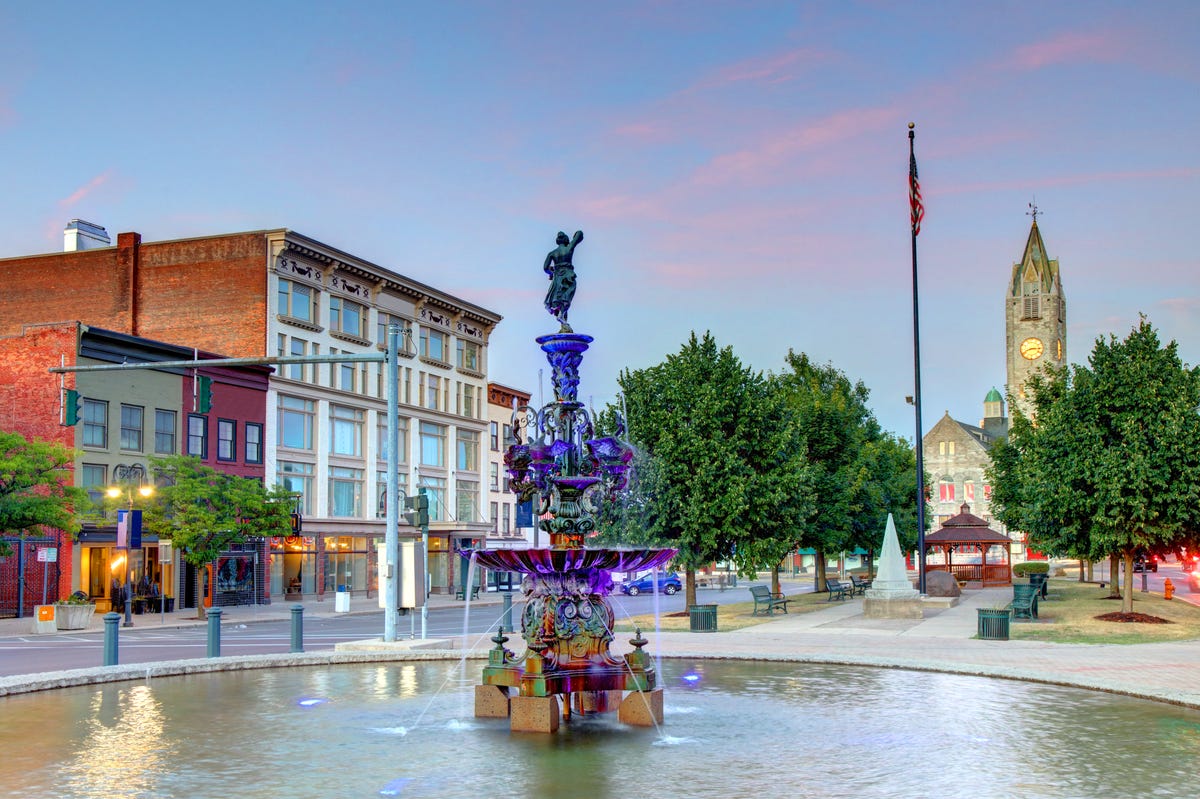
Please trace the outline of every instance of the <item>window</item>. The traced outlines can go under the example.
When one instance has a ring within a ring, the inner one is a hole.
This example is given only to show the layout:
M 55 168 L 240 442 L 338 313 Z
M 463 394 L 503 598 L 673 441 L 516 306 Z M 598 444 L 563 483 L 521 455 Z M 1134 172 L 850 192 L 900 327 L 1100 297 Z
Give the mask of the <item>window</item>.
M 419 428 L 421 459 L 421 465 L 445 467 L 445 446 L 446 430 L 445 426 L 429 422 L 421 421 Z
M 336 296 L 330 296 L 330 313 L 329 322 L 331 332 L 337 332 L 364 339 L 366 328 L 366 308 L 358 303 Z
M 306 515 L 311 513 L 312 480 L 315 467 L 311 464 L 287 461 L 278 461 L 277 483 L 286 490 L 299 496 L 297 504 L 297 511 Z
M 456 347 L 457 351 L 456 365 L 460 368 L 475 372 L 479 372 L 479 345 L 475 342 L 458 339 Z
M 425 487 L 429 502 L 429 517 L 431 521 L 441 521 L 446 519 L 445 510 L 445 498 L 447 482 L 444 478 L 426 476 L 422 475 L 419 480 L 419 487 Z
M 506 503 L 502 505 L 502 523 L 501 532 L 506 535 L 510 533 L 511 529 L 511 519 L 510 515 L 512 506 Z
M 235 420 L 219 419 L 217 424 L 218 428 L 218 437 L 217 460 L 222 461 L 236 461 L 236 424 Z
M 492 420 L 489 424 L 490 446 L 491 451 L 499 451 L 499 424 Z
M 83 403 L 83 446 L 102 448 L 108 448 L 107 435 L 108 422 L 107 417 L 108 405 L 107 401 L 92 400 L 84 398 Z
M 975 501 L 975 487 L 973 481 L 964 481 L 964 501 L 971 502 Z
M 202 460 L 207 458 L 207 432 L 208 420 L 206 416 L 188 414 L 188 431 L 187 450 L 186 454 L 198 457 Z
M 292 379 L 304 381 L 306 378 L 306 364 L 298 363 L 288 364 L 288 376 Z M 303 356 L 307 354 L 307 341 L 297 338 L 291 338 L 290 355 L 295 356 Z
M 479 433 L 475 431 L 459 429 L 457 433 L 457 469 L 474 472 L 479 469 Z
M 362 513 L 362 491 L 363 471 L 359 469 L 330 466 L 329 471 L 329 516 L 334 517 L 360 517 Z
M 331 427 L 330 450 L 332 454 L 356 457 L 362 457 L 363 426 L 365 411 L 339 405 L 330 405 L 330 423 Z
M 448 346 L 446 333 L 429 329 L 425 327 L 420 327 L 420 356 L 447 364 L 447 352 Z
M 489 463 L 489 487 L 491 491 L 499 491 L 499 467 L 497 463 Z
M 377 435 L 377 444 L 378 460 L 385 462 L 388 458 L 387 426 L 385 414 L 378 414 Z M 407 419 L 398 417 L 397 422 L 399 443 L 398 454 L 398 463 L 405 463 L 407 459 L 408 444 L 407 439 Z
M 143 429 L 144 411 L 143 407 L 121 404 L 121 411 L 120 450 L 141 452 L 143 448 Z
M 493 535 L 498 532 L 498 503 L 494 502 L 490 502 L 490 514 L 489 521 L 491 522 Z
M 462 415 L 472 418 L 477 418 L 476 409 L 476 387 L 468 383 L 462 383 L 462 402 L 460 411 Z
M 502 430 L 503 442 L 506 446 L 513 440 L 512 433 L 512 428 L 510 424 L 502 424 Z
M 475 481 L 461 480 L 456 480 L 455 486 L 456 490 L 456 504 L 457 520 L 461 522 L 471 522 L 479 520 L 480 513 L 479 496 L 479 483 Z
M 314 290 L 308 286 L 286 279 L 280 278 L 278 288 L 278 313 L 285 316 L 312 323 L 316 322 L 314 310 Z
M 1022 289 L 1022 319 L 1041 319 L 1039 288 L 1041 287 L 1036 283 L 1024 283 Z
M 424 405 L 425 407 L 436 410 L 440 409 L 441 389 L 441 378 L 434 375 L 422 373 L 421 377 L 425 384 L 425 389 L 423 395 L 425 400 Z
M 245 462 L 249 464 L 259 464 L 263 462 L 263 452 L 262 448 L 263 438 L 263 425 L 258 423 L 246 423 L 245 428 Z
M 279 400 L 278 416 L 279 420 L 279 446 L 296 449 L 313 450 L 313 428 L 315 412 L 315 403 L 310 400 L 280 395 Z
M 107 482 L 107 469 L 106 465 L 88 464 L 81 465 L 80 482 L 80 487 L 86 490 L 90 499 L 94 502 L 99 503 L 104 499 Z
M 942 479 L 939 484 L 939 497 L 940 501 L 947 502 L 955 501 L 955 484 L 951 481 L 947 479 Z
M 985 483 L 983 486 L 984 500 L 990 501 L 992 497 L 992 487 L 988 484 Z
M 356 380 L 358 365 L 355 363 L 341 363 L 336 365 L 338 376 L 338 388 L 350 392 L 356 392 Z
M 383 470 L 377 471 L 376 486 L 376 498 L 377 518 L 386 518 L 386 503 L 387 473 Z M 401 521 L 403 521 L 403 514 L 405 510 L 403 506 L 403 498 L 407 491 L 407 487 L 406 476 L 402 473 L 398 475 L 399 479 L 399 489 L 401 493 L 400 507 Z
M 154 450 L 156 454 L 173 454 L 176 450 L 176 411 L 156 409 L 155 414 L 155 446 Z
M 411 335 L 411 326 L 408 320 L 392 314 L 381 312 L 377 314 L 377 338 L 379 346 L 387 347 L 387 339 L 388 327 L 394 324 L 400 328 L 400 338 L 398 344 L 399 352 L 406 352 L 409 346 L 406 333 Z

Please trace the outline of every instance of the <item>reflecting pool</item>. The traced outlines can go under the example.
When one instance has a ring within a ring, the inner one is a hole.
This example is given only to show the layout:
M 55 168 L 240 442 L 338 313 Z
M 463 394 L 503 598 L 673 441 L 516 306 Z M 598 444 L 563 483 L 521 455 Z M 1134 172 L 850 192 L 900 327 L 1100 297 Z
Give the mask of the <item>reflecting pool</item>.
M 0 699 L 0 796 L 96 799 L 380 797 L 703 797 L 1071 797 L 1192 795 L 1200 756 L 1200 711 L 1082 690 L 954 675 L 786 663 L 665 660 L 666 718 L 662 730 L 624 727 L 611 717 L 575 718 L 556 735 L 510 733 L 507 720 L 473 719 L 473 691 L 481 666 L 447 662 L 387 663 L 219 673 L 62 690 Z

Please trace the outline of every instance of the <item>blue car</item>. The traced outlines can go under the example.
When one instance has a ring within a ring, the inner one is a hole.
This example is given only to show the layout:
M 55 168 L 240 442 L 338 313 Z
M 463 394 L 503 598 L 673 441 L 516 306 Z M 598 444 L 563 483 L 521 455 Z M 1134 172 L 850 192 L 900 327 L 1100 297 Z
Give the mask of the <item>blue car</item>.
M 652 575 L 647 575 L 635 580 L 621 584 L 621 593 L 636 597 L 640 593 L 653 591 L 654 581 Z M 664 594 L 672 595 L 682 590 L 682 584 L 677 574 L 673 572 L 659 574 L 658 583 L 658 590 Z

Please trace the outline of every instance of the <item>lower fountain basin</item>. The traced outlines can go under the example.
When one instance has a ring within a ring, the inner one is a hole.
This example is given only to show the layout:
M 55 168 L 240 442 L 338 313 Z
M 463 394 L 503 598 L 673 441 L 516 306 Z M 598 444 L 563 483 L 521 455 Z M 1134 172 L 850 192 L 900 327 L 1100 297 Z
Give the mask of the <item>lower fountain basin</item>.
M 504 720 L 472 719 L 471 704 L 480 669 L 474 662 L 396 662 L 217 673 L 75 688 L 0 698 L 0 797 L 160 799 L 226 796 L 240 799 L 344 797 L 627 796 L 722 797 L 750 794 L 806 797 L 853 796 L 1091 797 L 1127 795 L 1130 784 L 1146 795 L 1182 795 L 1194 781 L 1195 754 L 1200 743 L 1200 711 L 1076 689 L 975 677 L 883 669 L 784 663 L 667 660 L 660 671 L 666 694 L 663 728 L 626 728 L 608 715 L 574 718 L 555 735 L 513 734 Z

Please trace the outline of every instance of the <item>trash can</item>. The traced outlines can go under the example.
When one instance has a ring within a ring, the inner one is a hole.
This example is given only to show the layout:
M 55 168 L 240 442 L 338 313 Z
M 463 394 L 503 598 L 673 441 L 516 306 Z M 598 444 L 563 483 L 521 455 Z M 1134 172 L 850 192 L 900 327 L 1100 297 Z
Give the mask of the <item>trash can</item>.
M 1011 612 L 1009 609 L 992 609 L 978 608 L 978 638 L 984 640 L 1009 640 Z
M 690 632 L 717 632 L 717 604 L 707 604 L 705 605 L 689 605 L 690 627 Z
M 348 591 L 338 590 L 335 595 L 335 613 L 350 613 L 350 594 Z

